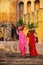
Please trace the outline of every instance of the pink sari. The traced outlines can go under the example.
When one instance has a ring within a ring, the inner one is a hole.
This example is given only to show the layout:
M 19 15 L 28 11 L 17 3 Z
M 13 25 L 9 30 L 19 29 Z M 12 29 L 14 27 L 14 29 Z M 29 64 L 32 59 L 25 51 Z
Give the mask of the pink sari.
M 18 32 L 18 30 L 16 31 L 19 36 L 19 48 L 20 52 L 23 56 L 26 55 L 26 38 L 25 34 L 21 31 Z

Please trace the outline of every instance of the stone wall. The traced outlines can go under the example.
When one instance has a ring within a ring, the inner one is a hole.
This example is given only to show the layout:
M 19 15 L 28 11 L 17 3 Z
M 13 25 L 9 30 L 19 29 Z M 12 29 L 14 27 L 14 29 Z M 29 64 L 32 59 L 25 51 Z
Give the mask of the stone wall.
M 0 49 L 2 49 L 7 52 L 20 53 L 19 49 L 18 45 L 19 47 L 19 45 L 18 41 L 3 41 L 5 42 L 1 41 L 0 44 Z M 36 46 L 36 48 L 38 52 L 38 54 L 43 54 L 43 44 L 39 43 L 37 43 Z M 26 51 L 28 55 L 29 52 L 28 43 L 26 46 Z
M 3 22 L 5 23 L 1 22 L 0 23 L 0 29 L 1 33 L 0 31 L 0 37 L 2 32 L 4 38 L 4 42 L 5 41 L 9 40 L 11 37 L 11 26 L 12 26 L 11 22 Z M 3 27 L 3 31 L 2 29 Z

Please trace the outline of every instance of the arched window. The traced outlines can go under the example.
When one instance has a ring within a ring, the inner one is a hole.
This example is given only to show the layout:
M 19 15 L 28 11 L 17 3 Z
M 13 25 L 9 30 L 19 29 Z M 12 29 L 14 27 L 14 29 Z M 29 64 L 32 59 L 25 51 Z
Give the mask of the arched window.
M 19 18 L 23 18 L 24 10 L 24 4 L 25 3 L 21 2 L 19 4 Z
M 39 10 L 40 6 L 40 1 L 39 0 L 35 0 L 34 5 L 34 10 Z
M 28 16 L 27 14 L 28 21 L 30 21 L 30 17 L 31 9 L 31 1 L 28 1 L 27 4 L 27 12 Z
M 27 4 L 27 13 L 29 14 L 31 11 L 31 1 L 28 1 Z

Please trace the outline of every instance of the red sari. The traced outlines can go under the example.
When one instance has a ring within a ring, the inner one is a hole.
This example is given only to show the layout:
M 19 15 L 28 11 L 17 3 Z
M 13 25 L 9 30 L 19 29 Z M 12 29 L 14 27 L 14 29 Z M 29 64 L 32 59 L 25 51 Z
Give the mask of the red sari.
M 34 33 L 30 33 L 29 35 L 28 33 L 29 41 L 29 46 L 30 56 L 37 56 L 38 55 L 35 44 L 36 43 Z

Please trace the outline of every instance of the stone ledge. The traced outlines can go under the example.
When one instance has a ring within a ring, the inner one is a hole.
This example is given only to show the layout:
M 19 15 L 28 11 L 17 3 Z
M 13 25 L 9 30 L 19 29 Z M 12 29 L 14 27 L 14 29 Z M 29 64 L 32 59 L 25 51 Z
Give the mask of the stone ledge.
M 12 52 L 19 53 L 19 49 L 18 45 L 19 45 L 18 41 L 0 41 L 0 49 L 2 49 L 7 52 L 7 51 L 10 52 L 8 51 Z M 43 44 L 41 43 L 36 43 L 36 48 L 39 54 L 43 54 Z M 28 43 L 26 46 L 26 53 L 29 53 Z

